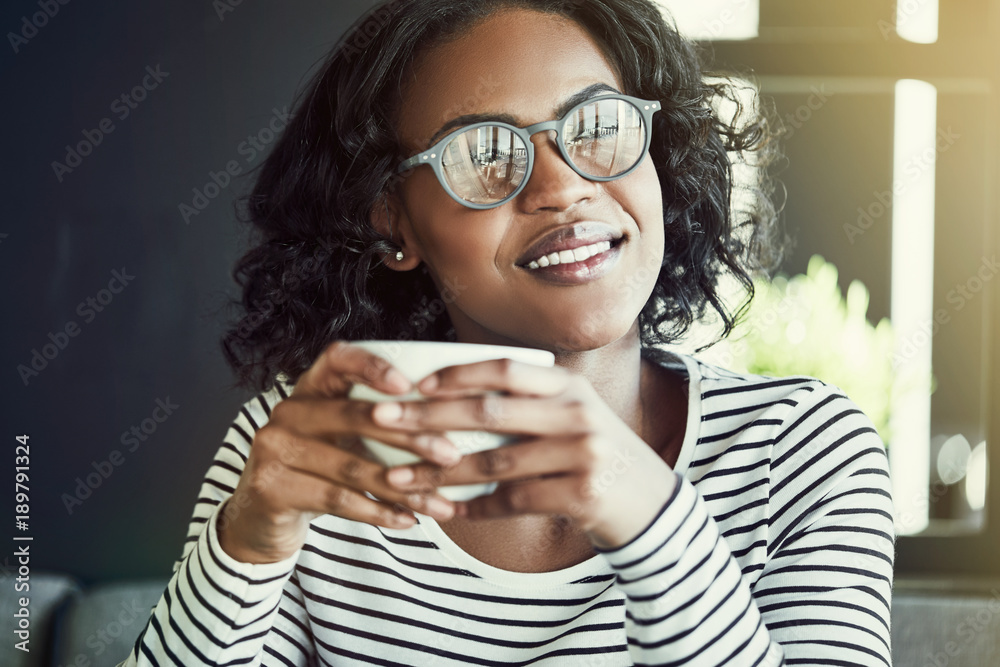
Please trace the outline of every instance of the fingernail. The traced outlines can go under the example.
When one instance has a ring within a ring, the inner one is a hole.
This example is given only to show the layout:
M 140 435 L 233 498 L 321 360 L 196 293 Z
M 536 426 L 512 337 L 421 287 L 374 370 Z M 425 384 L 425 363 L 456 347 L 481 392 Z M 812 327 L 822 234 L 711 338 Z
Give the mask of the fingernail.
M 427 394 L 436 390 L 439 385 L 439 379 L 436 374 L 432 374 L 420 382 L 418 386 L 421 393 Z
M 391 366 L 386 372 L 385 377 L 386 382 L 401 391 L 404 391 L 409 389 L 411 385 L 410 381 L 399 371 Z
M 392 402 L 384 402 L 376 405 L 374 409 L 373 416 L 378 420 L 384 422 L 392 422 L 400 420 L 403 414 L 402 408 L 398 403 Z
M 435 516 L 446 519 L 452 517 L 454 512 L 453 506 L 447 502 L 435 497 L 430 497 L 427 502 L 427 509 L 429 513 Z
M 416 522 L 416 518 L 412 514 L 406 513 L 396 513 L 395 518 L 397 525 L 406 527 L 411 526 Z
M 432 449 L 434 457 L 444 465 L 452 465 L 458 463 L 462 458 L 461 452 L 449 441 L 442 438 L 436 438 L 433 444 Z
M 401 467 L 392 469 L 388 473 L 388 479 L 391 484 L 398 485 L 405 485 L 411 483 L 415 478 L 414 471 L 408 467 Z

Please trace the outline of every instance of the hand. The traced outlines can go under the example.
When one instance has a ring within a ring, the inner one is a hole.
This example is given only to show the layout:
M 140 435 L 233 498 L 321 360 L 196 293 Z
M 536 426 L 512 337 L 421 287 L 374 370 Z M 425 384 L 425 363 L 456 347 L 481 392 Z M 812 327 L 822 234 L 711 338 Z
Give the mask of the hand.
M 376 424 L 408 433 L 479 430 L 522 436 L 521 442 L 464 457 L 458 464 L 446 469 L 426 463 L 391 468 L 388 480 L 401 492 L 437 486 L 503 481 L 493 494 L 455 505 L 459 516 L 489 518 L 538 513 L 567 516 L 589 535 L 595 546 L 608 549 L 623 545 L 643 531 L 651 523 L 673 492 L 676 479 L 667 463 L 620 419 L 597 394 L 587 380 L 559 367 L 547 368 L 505 360 L 450 367 L 429 376 L 419 383 L 417 388 L 433 401 L 380 403 L 372 414 Z M 483 395 L 484 390 L 504 393 Z
M 456 447 L 438 432 L 408 432 L 375 425 L 371 418 L 373 404 L 346 398 L 354 383 L 363 383 L 380 392 L 396 395 L 412 391 L 411 383 L 385 360 L 350 344 L 339 342 L 328 347 L 298 381 L 291 396 L 274 407 L 269 422 L 256 432 L 246 465 L 232 497 L 228 499 L 217 526 L 221 548 L 238 561 L 255 563 L 274 562 L 287 558 L 304 544 L 310 520 L 324 513 L 391 528 L 407 528 L 416 522 L 411 509 L 445 521 L 454 514 L 454 505 L 431 488 L 404 491 L 387 484 L 385 467 L 367 458 L 358 436 L 370 437 L 414 453 L 441 466 L 453 465 L 461 457 Z M 381 500 L 375 501 L 365 495 L 366 490 Z

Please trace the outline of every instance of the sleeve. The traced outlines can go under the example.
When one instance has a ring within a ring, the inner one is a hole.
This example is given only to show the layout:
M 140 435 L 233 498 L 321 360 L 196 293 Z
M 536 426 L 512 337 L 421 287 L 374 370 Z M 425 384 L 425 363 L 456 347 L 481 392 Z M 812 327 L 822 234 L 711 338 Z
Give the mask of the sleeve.
M 793 413 L 775 435 L 764 480 L 744 477 L 741 483 L 766 489 L 756 501 L 765 509 L 761 530 L 766 539 L 754 543 L 750 551 L 761 554 L 740 568 L 699 490 L 680 474 L 677 489 L 648 528 L 628 544 L 602 552 L 617 573 L 617 584 L 626 597 L 626 626 L 630 655 L 636 665 L 812 665 L 891 666 L 889 626 L 894 540 L 887 460 L 882 442 L 866 416 L 833 387 L 815 391 L 810 405 Z
M 268 393 L 247 401 L 230 428 L 205 477 L 191 519 L 182 557 L 174 564 L 173 575 L 127 659 L 118 667 L 175 665 L 181 667 L 204 665 L 307 665 L 312 657 L 304 597 L 293 572 L 299 553 L 276 563 L 250 564 L 235 560 L 219 546 L 217 528 L 220 521 L 230 520 L 240 508 L 239 498 L 232 497 L 250 451 L 253 435 L 268 419 L 272 407 L 286 394 Z

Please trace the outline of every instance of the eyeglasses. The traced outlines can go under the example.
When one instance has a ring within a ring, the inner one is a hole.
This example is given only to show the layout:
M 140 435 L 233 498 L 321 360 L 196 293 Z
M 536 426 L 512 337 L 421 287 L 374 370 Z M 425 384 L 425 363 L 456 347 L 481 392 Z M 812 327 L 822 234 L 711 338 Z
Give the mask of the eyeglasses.
M 487 209 L 499 206 L 513 198 L 524 188 L 530 176 L 534 160 L 534 146 L 529 138 L 538 132 L 555 131 L 557 147 L 567 164 L 582 177 L 594 181 L 611 181 L 628 175 L 641 163 L 649 147 L 652 114 L 661 109 L 660 103 L 617 94 L 592 98 L 574 107 L 562 118 L 520 128 L 497 121 L 480 122 L 463 127 L 447 135 L 429 149 L 401 162 L 397 173 L 425 164 L 430 165 L 445 191 L 457 202 L 473 209 Z

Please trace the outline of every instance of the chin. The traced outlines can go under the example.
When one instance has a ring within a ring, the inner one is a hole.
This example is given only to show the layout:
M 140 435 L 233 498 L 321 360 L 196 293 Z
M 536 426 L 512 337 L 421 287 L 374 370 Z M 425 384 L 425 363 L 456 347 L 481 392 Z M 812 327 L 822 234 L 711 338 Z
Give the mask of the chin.
M 554 336 L 552 345 L 555 350 L 563 352 L 582 352 L 600 349 L 613 344 L 631 335 L 638 335 L 638 323 L 636 319 L 625 322 L 611 322 L 601 319 L 589 319 L 565 330 Z

